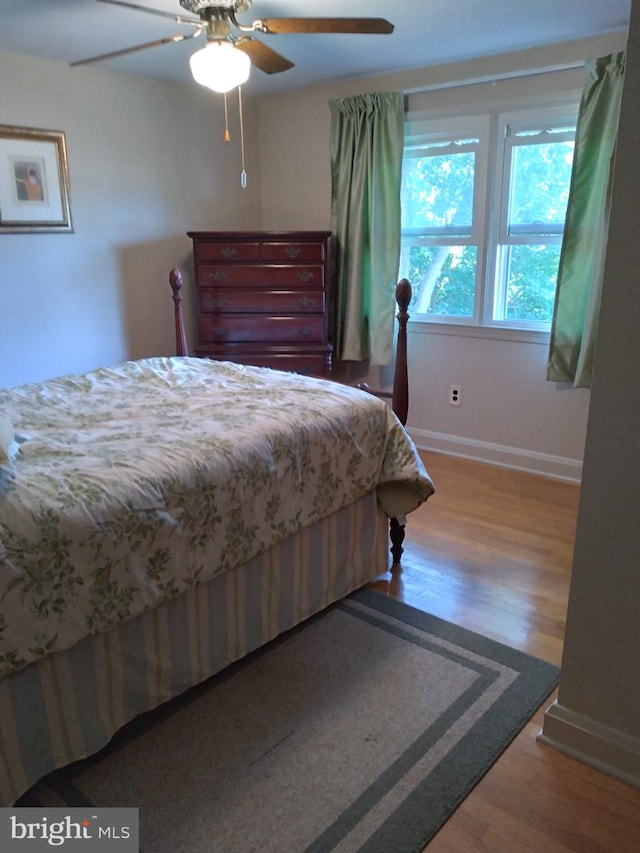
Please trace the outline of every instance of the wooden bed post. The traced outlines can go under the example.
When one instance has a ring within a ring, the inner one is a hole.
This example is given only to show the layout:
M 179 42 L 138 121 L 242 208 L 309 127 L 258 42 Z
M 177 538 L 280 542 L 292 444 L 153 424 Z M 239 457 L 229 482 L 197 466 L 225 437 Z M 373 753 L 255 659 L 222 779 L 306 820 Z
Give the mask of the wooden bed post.
M 398 305 L 398 329 L 392 401 L 392 408 L 400 421 L 405 427 L 408 415 L 408 371 L 407 348 L 407 322 L 409 318 L 408 308 L 412 295 L 412 289 L 408 279 L 402 279 L 396 286 L 396 301 Z M 390 518 L 390 526 L 391 552 L 394 566 L 399 565 L 404 548 L 402 546 L 405 536 L 405 526 L 396 518 Z
M 389 523 L 389 533 L 392 544 L 390 550 L 393 560 L 393 564 L 392 568 L 400 564 L 402 554 L 404 550 L 402 546 L 405 536 L 405 524 L 401 524 L 398 519 L 399 518 L 391 517 Z
M 175 325 L 176 349 L 176 355 L 181 356 L 189 356 L 182 310 L 182 302 L 181 291 L 183 284 L 183 278 L 179 269 L 175 268 L 170 271 L 169 280 L 173 294 Z
M 393 410 L 402 424 L 406 425 L 408 413 L 408 374 L 407 351 L 407 322 L 409 318 L 408 308 L 412 295 L 412 289 L 408 279 L 403 279 L 396 285 L 396 301 L 398 305 L 398 329 L 393 387 L 392 404 Z

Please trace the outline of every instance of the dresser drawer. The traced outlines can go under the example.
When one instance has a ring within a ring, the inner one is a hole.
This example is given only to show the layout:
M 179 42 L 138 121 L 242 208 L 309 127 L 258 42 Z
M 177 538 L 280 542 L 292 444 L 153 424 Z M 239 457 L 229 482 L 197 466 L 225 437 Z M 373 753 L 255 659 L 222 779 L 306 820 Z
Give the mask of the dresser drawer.
M 261 244 L 261 259 L 269 261 L 297 262 L 314 261 L 312 260 L 325 261 L 325 248 L 324 243 L 320 242 L 265 242 Z
M 323 343 L 325 336 L 325 319 L 323 315 L 295 316 L 271 316 L 243 314 L 217 316 L 202 314 L 200 318 L 200 339 L 202 343 L 247 342 L 307 343 L 316 342 Z
M 248 290 L 244 289 L 228 290 L 220 289 L 216 290 L 203 288 L 199 291 L 200 311 L 207 314 L 238 313 L 283 314 L 308 313 L 318 313 L 323 314 L 325 310 L 325 293 L 321 290 L 310 290 L 303 293 L 292 291 Z
M 241 242 L 213 243 L 198 243 L 194 250 L 195 258 L 196 262 L 217 261 L 228 261 L 259 260 L 260 256 L 260 243 L 256 242 Z
M 330 258 L 330 231 L 209 231 L 187 232 L 193 243 L 199 338 L 195 352 L 201 356 L 324 376 L 331 376 L 332 348 L 329 333 L 330 301 L 332 297 L 332 268 Z
M 301 288 L 324 286 L 324 270 L 322 266 L 308 265 L 290 266 L 235 264 L 224 265 L 220 264 L 213 265 L 207 264 L 197 267 L 197 282 L 200 287 L 208 287 L 224 288 L 232 285 L 260 287 L 279 289 L 284 287 Z
M 273 368 L 279 370 L 329 378 L 331 374 L 332 353 L 329 347 L 319 350 L 311 348 L 307 351 L 301 348 L 296 351 L 279 351 L 278 346 L 266 344 L 263 348 L 258 348 L 253 351 L 243 344 L 237 350 L 235 345 L 225 347 L 221 345 L 205 345 L 195 350 L 198 356 L 214 360 L 231 361 L 239 364 Z
M 239 364 L 267 367 L 283 371 L 292 372 L 312 376 L 330 376 L 330 359 L 321 354 L 272 354 L 268 353 L 254 356 L 246 355 L 235 356 L 233 360 Z

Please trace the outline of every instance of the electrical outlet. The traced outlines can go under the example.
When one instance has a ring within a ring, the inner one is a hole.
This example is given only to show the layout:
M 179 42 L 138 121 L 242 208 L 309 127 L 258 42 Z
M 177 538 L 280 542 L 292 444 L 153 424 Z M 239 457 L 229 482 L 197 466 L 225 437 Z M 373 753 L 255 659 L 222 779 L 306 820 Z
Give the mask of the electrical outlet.
M 460 406 L 462 401 L 461 396 L 462 388 L 458 385 L 451 385 L 449 391 L 449 401 L 450 405 L 456 406 Z

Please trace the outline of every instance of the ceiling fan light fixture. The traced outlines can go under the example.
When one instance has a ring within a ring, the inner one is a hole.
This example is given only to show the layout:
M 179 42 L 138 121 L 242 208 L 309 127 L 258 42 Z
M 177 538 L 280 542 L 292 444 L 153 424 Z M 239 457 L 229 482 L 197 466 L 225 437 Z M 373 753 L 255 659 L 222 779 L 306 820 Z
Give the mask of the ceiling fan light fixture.
M 195 81 L 219 93 L 225 93 L 247 81 L 250 73 L 251 61 L 247 54 L 239 50 L 228 42 L 220 41 L 212 41 L 200 50 L 195 52 L 190 58 L 190 65 L 192 74 Z

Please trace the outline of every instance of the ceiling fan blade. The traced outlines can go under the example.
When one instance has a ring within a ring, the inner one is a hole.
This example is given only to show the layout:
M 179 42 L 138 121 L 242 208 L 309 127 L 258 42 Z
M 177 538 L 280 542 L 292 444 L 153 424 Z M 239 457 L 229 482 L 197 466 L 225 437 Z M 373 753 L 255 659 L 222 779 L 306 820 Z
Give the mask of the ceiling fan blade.
M 114 58 L 158 46 L 171 43 L 177 43 L 199 34 L 199 31 L 193 35 L 178 35 L 156 40 L 131 47 L 110 52 L 85 59 L 72 62 L 69 66 L 74 67 Z
M 266 18 L 259 21 L 268 32 L 280 34 L 309 33 L 325 33 L 384 34 L 393 33 L 394 27 L 388 20 L 381 18 Z
M 97 0 L 99 2 L 131 9 L 166 18 L 178 23 L 192 24 L 199 25 L 202 23 L 200 18 L 192 18 L 181 16 L 177 16 L 171 13 L 153 9 L 123 0 Z
M 285 71 L 293 67 L 293 63 L 260 41 L 252 38 L 242 38 L 233 43 L 235 47 L 248 55 L 254 65 L 262 71 L 268 74 L 273 74 Z

